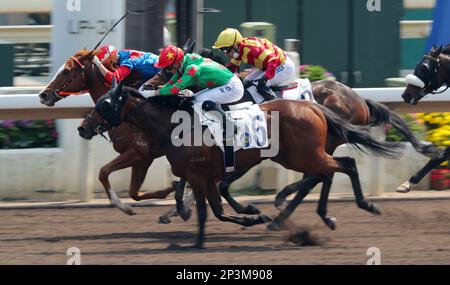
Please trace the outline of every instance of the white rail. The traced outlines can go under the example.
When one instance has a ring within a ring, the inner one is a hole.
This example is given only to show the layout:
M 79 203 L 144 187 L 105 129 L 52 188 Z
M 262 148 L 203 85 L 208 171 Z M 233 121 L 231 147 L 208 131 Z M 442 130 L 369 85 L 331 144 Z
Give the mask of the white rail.
M 52 36 L 52 25 L 24 25 L 20 26 L 0 26 L 0 42 L 13 43 L 47 43 L 51 42 Z
M 70 97 L 59 102 L 52 109 L 41 104 L 37 94 L 15 94 L 13 95 L 0 95 L 0 119 L 51 119 L 82 118 L 94 107 L 92 100 L 88 94 Z M 96 168 L 88 158 L 95 156 L 88 142 L 79 139 L 75 130 L 76 125 L 70 124 L 64 125 L 63 151 L 73 155 L 76 151 L 76 156 L 70 156 L 72 160 L 70 164 L 76 173 L 71 177 L 80 183 L 80 186 L 72 187 L 73 191 L 79 191 L 81 200 L 87 201 L 92 196 L 94 180 L 93 176 L 96 172 Z M 402 102 L 401 95 L 405 88 L 368 88 L 354 90 L 363 97 L 384 103 L 397 112 L 409 113 L 435 111 L 450 111 L 450 90 L 443 94 L 431 96 L 424 99 L 419 106 L 410 106 Z M 378 195 L 384 192 L 386 187 L 392 188 L 399 181 L 392 180 L 391 173 L 385 171 L 385 160 L 379 158 L 359 156 L 361 164 L 357 164 L 361 175 L 361 180 L 366 191 L 374 195 Z M 67 170 L 67 165 L 63 167 L 64 163 L 59 160 L 68 158 L 57 151 L 53 151 L 48 154 L 43 154 L 42 157 L 35 154 L 34 160 L 27 159 L 40 164 L 43 159 L 51 159 L 50 163 L 55 165 L 49 173 L 57 172 L 61 169 Z M 418 156 L 415 152 L 409 152 L 404 162 L 390 161 L 389 166 L 398 162 L 397 171 L 405 165 L 411 165 L 410 160 L 414 159 L 417 168 L 425 162 L 426 158 Z M 285 185 L 299 179 L 297 174 L 280 170 L 278 174 L 278 185 Z M 7 150 L 0 153 L 3 159 L 10 160 L 7 165 L 11 165 L 21 160 L 14 160 L 11 155 L 24 157 L 26 151 L 17 150 L 12 153 Z M 352 189 L 344 183 L 349 179 L 339 178 L 335 184 L 342 190 Z M 169 173 L 169 168 L 163 163 L 158 166 L 158 177 L 164 177 L 163 173 Z M 409 168 L 398 174 L 405 179 L 416 170 Z M 339 154 L 357 156 L 360 155 L 345 148 Z M 68 183 L 72 185 L 76 182 L 60 182 L 59 187 L 64 187 Z M 160 178 L 152 181 L 161 183 Z M 16 88 L 8 88 L 12 93 Z M 112 153 L 106 157 L 112 157 Z M 29 178 L 30 182 L 35 178 Z M 20 170 L 21 165 L 17 164 Z M 32 183 L 29 185 L 37 185 Z
M 0 3 L 0 13 L 50 13 L 53 9 L 53 0 L 2 0 Z

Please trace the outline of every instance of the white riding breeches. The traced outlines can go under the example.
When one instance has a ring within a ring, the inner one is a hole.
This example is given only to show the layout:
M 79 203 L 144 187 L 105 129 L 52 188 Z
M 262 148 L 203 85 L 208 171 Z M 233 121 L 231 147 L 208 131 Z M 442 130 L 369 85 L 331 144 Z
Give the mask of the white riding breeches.
M 298 78 L 299 76 L 296 71 L 295 65 L 293 61 L 287 56 L 284 64 L 278 67 L 277 67 L 274 78 L 268 80 L 266 85 L 270 87 L 271 86 L 278 86 L 287 84 L 292 82 Z M 245 81 L 256 81 L 264 76 L 265 71 L 257 69 L 251 72 L 245 79 Z
M 244 88 L 242 83 L 240 79 L 235 75 L 229 80 L 229 82 L 225 85 L 221 86 L 211 89 L 202 90 L 194 95 L 194 103 L 201 103 L 205 101 L 211 101 L 215 102 L 219 104 L 228 104 L 239 101 L 243 96 L 244 92 Z

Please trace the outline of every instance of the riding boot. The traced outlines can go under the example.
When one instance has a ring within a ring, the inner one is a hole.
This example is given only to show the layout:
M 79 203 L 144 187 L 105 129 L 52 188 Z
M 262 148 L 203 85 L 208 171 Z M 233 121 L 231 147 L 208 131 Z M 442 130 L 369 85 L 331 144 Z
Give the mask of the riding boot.
M 234 136 L 234 123 L 233 119 L 228 116 L 225 112 L 220 105 L 215 102 L 211 101 L 205 101 L 202 105 L 202 109 L 206 111 L 216 111 L 220 113 L 222 117 L 223 129 L 223 139 L 224 155 L 225 173 L 231 173 L 235 171 L 235 156 L 233 144 Z

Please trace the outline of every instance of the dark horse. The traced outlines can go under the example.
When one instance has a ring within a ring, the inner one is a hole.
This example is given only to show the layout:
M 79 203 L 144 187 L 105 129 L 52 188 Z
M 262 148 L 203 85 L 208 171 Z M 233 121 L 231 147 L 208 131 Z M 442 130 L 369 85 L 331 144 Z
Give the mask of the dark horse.
M 267 216 L 261 215 L 257 217 L 239 217 L 229 216 L 224 213 L 217 185 L 224 175 L 224 168 L 221 148 L 214 146 L 186 146 L 176 147 L 172 145 L 172 130 L 178 126 L 171 122 L 172 115 L 180 109 L 179 103 L 170 103 L 175 97 L 159 97 L 146 100 L 134 89 L 127 87 L 120 86 L 112 90 L 99 99 L 96 105 L 96 110 L 107 122 L 109 126 L 117 126 L 126 121 L 130 122 L 156 140 L 170 163 L 174 175 L 185 178 L 192 187 L 196 201 L 199 225 L 199 233 L 196 247 L 202 247 L 204 240 L 204 230 L 206 218 L 206 198 L 216 217 L 223 221 L 228 221 L 247 226 L 264 223 L 270 220 Z M 279 119 L 279 124 L 274 126 L 279 128 L 279 153 L 270 159 L 289 169 L 310 174 L 302 185 L 322 180 L 336 172 L 341 172 L 346 174 L 350 177 L 355 193 L 362 193 L 354 159 L 348 157 L 334 158 L 326 152 L 327 137 L 333 136 L 335 140 L 344 143 L 349 143 L 358 147 L 363 146 L 372 154 L 392 158 L 398 155 L 396 150 L 400 145 L 386 142 L 377 142 L 369 134 L 358 127 L 346 122 L 328 109 L 319 105 L 306 102 L 283 100 L 276 100 L 259 105 L 263 111 L 267 112 L 268 135 L 270 139 L 273 120 L 271 112 L 278 111 Z M 236 167 L 239 172 L 245 172 L 262 161 L 261 149 L 241 150 L 236 153 Z M 361 207 L 374 212 L 374 206 L 369 202 L 363 199 L 359 203 Z M 193 115 L 189 105 L 188 110 Z
M 408 75 L 406 80 L 408 84 L 402 96 L 405 102 L 412 105 L 416 105 L 424 97 L 428 94 L 435 94 L 437 90 L 444 86 L 449 86 L 450 82 L 450 45 L 438 48 L 434 46 L 429 53 L 425 54 L 421 61 L 416 67 L 413 75 Z M 410 191 L 412 186 L 419 183 L 430 171 L 444 162 L 450 159 L 450 147 L 447 147 L 442 157 L 434 158 L 432 159 L 410 179 L 397 188 L 397 192 L 401 192 L 405 193 Z
M 163 199 L 177 188 L 184 189 L 185 183 L 183 179 L 178 183 L 174 182 L 172 187 L 155 192 L 143 193 L 139 191 L 145 179 L 148 169 L 154 160 L 162 156 L 159 146 L 148 136 L 137 128 L 128 123 L 123 123 L 119 127 L 109 130 L 108 133 L 114 148 L 120 155 L 100 169 L 99 178 L 112 204 L 129 215 L 134 214 L 131 206 L 123 204 L 112 189 L 108 178 L 111 173 L 118 170 L 131 167 L 132 171 L 129 192 L 130 197 L 137 201 L 149 199 Z M 97 51 L 81 50 L 66 61 L 49 84 L 40 92 L 39 96 L 42 104 L 50 107 L 59 101 L 72 95 L 76 95 L 88 92 L 95 103 L 101 95 L 105 94 L 110 88 L 95 65 L 90 62 Z M 258 214 L 259 210 L 251 204 L 245 206 L 238 203 L 228 194 L 224 196 L 236 212 L 243 214 Z M 106 131 L 100 127 L 89 127 L 94 118 L 90 116 L 77 131 L 84 132 L 86 136 L 102 133 Z M 177 213 L 171 210 L 160 217 L 160 222 L 170 223 L 170 217 Z M 165 83 L 168 79 L 157 74 L 151 81 L 156 85 Z M 190 214 L 188 207 L 181 207 L 180 216 L 185 220 L 189 218 Z M 113 70 L 114 55 L 103 61 L 104 65 L 111 70 Z M 176 199 L 181 202 L 183 195 L 183 191 L 177 191 Z M 126 84 L 133 85 L 133 81 L 140 78 L 127 78 Z M 185 45 L 184 50 L 189 51 L 194 46 Z

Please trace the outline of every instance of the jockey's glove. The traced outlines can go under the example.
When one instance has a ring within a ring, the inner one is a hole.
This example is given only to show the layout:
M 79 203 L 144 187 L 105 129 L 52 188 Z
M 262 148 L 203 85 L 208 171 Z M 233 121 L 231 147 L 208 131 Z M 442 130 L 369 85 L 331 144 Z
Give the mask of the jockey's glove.
M 96 56 L 95 55 L 92 59 L 92 63 L 96 65 L 97 67 L 101 64 L 101 60 Z
M 155 97 L 156 93 L 156 90 L 140 90 L 139 93 L 145 98 Z
M 194 95 L 194 91 L 193 93 L 192 91 L 188 89 L 183 89 L 185 90 L 181 90 L 178 95 L 182 97 L 192 97 Z

